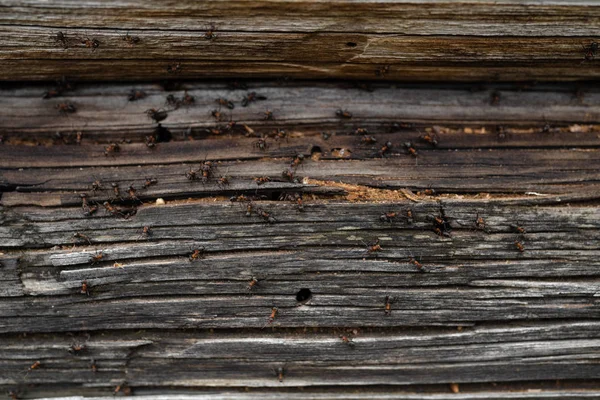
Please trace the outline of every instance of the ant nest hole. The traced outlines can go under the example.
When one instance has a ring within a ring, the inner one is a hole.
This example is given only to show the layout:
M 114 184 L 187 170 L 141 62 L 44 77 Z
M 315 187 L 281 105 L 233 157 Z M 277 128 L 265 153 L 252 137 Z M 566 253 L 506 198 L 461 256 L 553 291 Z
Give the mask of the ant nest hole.
M 346 45 L 348 47 L 356 47 L 357 45 L 357 43 L 353 42 L 347 42 Z
M 296 301 L 299 303 L 305 303 L 309 301 L 312 297 L 312 293 L 310 289 L 306 288 L 302 288 L 297 292 L 296 297 Z

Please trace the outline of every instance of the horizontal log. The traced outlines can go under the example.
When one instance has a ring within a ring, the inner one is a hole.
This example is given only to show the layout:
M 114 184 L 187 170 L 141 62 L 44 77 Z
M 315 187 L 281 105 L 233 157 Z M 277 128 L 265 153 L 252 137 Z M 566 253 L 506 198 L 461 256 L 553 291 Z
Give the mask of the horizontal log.
M 598 78 L 598 72 L 591 62 L 582 62 L 598 26 L 596 22 L 600 9 L 594 2 L 571 2 L 559 0 L 544 3 L 520 4 L 510 1 L 494 3 L 466 1 L 459 5 L 449 1 L 417 3 L 405 1 L 400 2 L 340 1 L 321 3 L 308 2 L 260 1 L 250 5 L 243 1 L 209 4 L 183 1 L 175 5 L 147 5 L 140 1 L 111 1 L 100 5 L 67 1 L 49 5 L 38 1 L 22 3 L 3 1 L 2 36 L 8 38 L 0 49 L 2 80 L 46 80 L 66 75 L 88 80 L 151 79 L 246 76 L 258 77 L 289 76 L 295 77 L 412 80 L 573 80 Z M 466 6 L 471 11 L 467 14 L 460 13 Z

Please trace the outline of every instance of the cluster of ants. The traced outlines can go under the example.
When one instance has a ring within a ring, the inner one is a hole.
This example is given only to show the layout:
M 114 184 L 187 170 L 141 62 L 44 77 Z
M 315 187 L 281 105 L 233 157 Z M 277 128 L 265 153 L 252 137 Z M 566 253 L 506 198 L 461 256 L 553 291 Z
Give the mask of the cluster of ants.
M 354 133 L 357 135 L 362 135 L 361 143 L 367 145 L 372 145 L 376 144 L 377 140 L 374 136 L 370 135 L 368 130 L 364 128 L 357 128 Z M 435 147 L 439 144 L 439 136 L 435 133 L 425 133 L 420 135 L 418 139 L 423 142 Z M 415 158 L 419 156 L 415 145 L 411 141 L 403 142 L 403 147 L 406 153 Z M 378 150 L 377 156 L 383 158 L 392 149 L 393 145 L 392 141 L 388 141 Z
M 112 196 L 101 204 L 109 214 L 127 219 L 136 214 L 136 210 L 135 206 L 127 209 L 122 209 L 118 208 L 112 204 L 116 201 L 124 202 L 126 201 L 134 204 L 142 204 L 142 202 L 137 195 L 138 190 L 132 185 L 128 186 L 126 199 L 121 194 L 121 190 L 119 184 L 114 182 L 110 184 L 110 188 L 104 188 L 98 179 L 91 184 L 91 190 L 94 194 L 99 191 L 106 190 L 111 192 Z M 96 213 L 100 205 L 98 202 L 90 201 L 88 193 L 81 193 L 80 196 L 82 203 L 81 205 L 84 216 L 90 216 Z M 157 183 L 157 179 L 151 177 L 146 179 L 141 188 L 145 189 Z

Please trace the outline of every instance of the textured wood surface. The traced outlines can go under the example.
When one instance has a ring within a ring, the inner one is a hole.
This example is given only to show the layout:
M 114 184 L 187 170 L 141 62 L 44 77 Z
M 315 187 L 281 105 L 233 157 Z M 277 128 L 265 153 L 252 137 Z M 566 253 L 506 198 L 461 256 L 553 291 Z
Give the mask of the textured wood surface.
M 49 80 L 65 75 L 88 80 L 129 80 L 212 77 L 271 77 L 332 78 L 413 80 L 458 80 L 462 81 L 501 80 L 578 80 L 599 78 L 597 61 L 584 62 L 585 47 L 596 41 L 600 22 L 600 7 L 597 2 L 557 0 L 540 2 L 494 1 L 405 1 L 391 2 L 353 1 L 183 1 L 149 4 L 141 0 L 88 2 L 70 0 L 51 2 L 2 0 L 0 20 L 0 64 L 2 80 Z
M 576 86 L 488 87 L 476 92 L 460 86 L 434 87 L 375 85 L 370 92 L 335 84 L 251 82 L 249 89 L 268 98 L 244 108 L 238 102 L 247 91 L 227 90 L 224 83 L 188 83 L 174 91 L 147 84 L 137 85 L 150 95 L 136 103 L 126 101 L 132 85 L 82 85 L 50 101 L 40 96 L 49 87 L 5 88 L 1 96 L 0 204 L 0 388 L 23 397 L 68 396 L 111 396 L 118 386 L 144 396 L 171 393 L 173 398 L 288 398 L 339 399 L 354 398 L 465 399 L 598 398 L 600 228 L 598 94 L 592 86 L 576 97 Z M 187 89 L 195 104 L 174 110 L 161 125 L 173 132 L 170 140 L 148 147 L 143 141 L 156 127 L 143 111 L 164 106 L 167 94 L 181 98 Z M 237 106 L 218 124 L 210 114 L 218 97 L 234 98 Z M 186 173 L 207 161 L 213 162 L 208 181 L 186 179 Z M 76 113 L 62 116 L 53 105 L 66 99 L 84 105 Z M 290 181 L 282 176 L 298 153 L 305 155 Z M 227 124 L 230 116 L 239 125 L 218 135 L 203 131 Z M 88 206 L 99 205 L 98 212 L 85 216 L 80 193 L 87 193 Z M 377 142 L 364 144 L 356 130 L 364 127 Z M 336 109 L 353 111 L 353 119 L 339 120 Z M 443 217 L 445 235 L 437 236 L 435 218 Z M 436 147 L 419 138 L 426 134 L 437 134 Z M 493 92 L 501 90 L 500 104 L 489 105 Z M 408 155 L 405 142 L 412 142 L 418 157 Z M 121 150 L 105 155 L 106 147 L 116 142 Z M 113 214 L 103 209 L 105 200 L 120 211 Z M 275 128 L 287 131 L 286 138 L 273 138 Z M 266 109 L 274 110 L 275 120 L 262 119 Z M 268 176 L 272 181 L 259 185 L 252 178 Z M 275 220 L 269 224 L 257 211 L 268 212 Z M 303 210 L 293 201 L 294 194 L 302 195 Z M 398 216 L 382 222 L 383 213 L 398 212 Z M 204 248 L 200 258 L 189 260 L 194 250 Z M 384 142 L 392 141 L 390 151 L 379 153 Z M 264 150 L 256 146 L 261 137 L 269 144 Z M 243 194 L 253 202 L 229 200 Z M 143 183 L 151 176 L 157 181 L 144 189 Z M 382 250 L 368 252 L 377 239 Z M 130 185 L 135 188 L 137 200 L 127 192 Z M 309 288 L 311 297 L 298 299 Z M 259 283 L 247 289 L 254 276 Z M 281 383 L 276 370 L 284 368 Z M 216 182 L 225 175 L 229 183 Z

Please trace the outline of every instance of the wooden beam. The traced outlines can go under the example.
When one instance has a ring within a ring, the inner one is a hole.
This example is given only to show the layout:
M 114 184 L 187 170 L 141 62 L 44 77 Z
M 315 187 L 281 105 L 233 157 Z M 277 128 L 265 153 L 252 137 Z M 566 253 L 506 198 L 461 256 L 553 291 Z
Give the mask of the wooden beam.
M 49 80 L 65 75 L 85 80 L 131 80 L 210 77 L 261 77 L 344 78 L 355 79 L 496 81 L 501 80 L 568 80 L 597 79 L 599 74 L 594 61 L 585 61 L 586 48 L 596 39 L 600 7 L 592 1 L 571 2 L 564 0 L 536 3 L 470 1 L 382 2 L 360 1 L 309 2 L 301 1 L 213 2 L 180 1 L 169 5 L 148 5 L 140 0 L 124 1 L 116 0 L 92 4 L 68 1 L 49 4 L 38 1 L 18 2 L 4 1 L 0 33 L 5 39 L 0 51 L 0 67 L 3 71 L 1 80 Z M 469 8 L 468 14 L 459 11 Z

